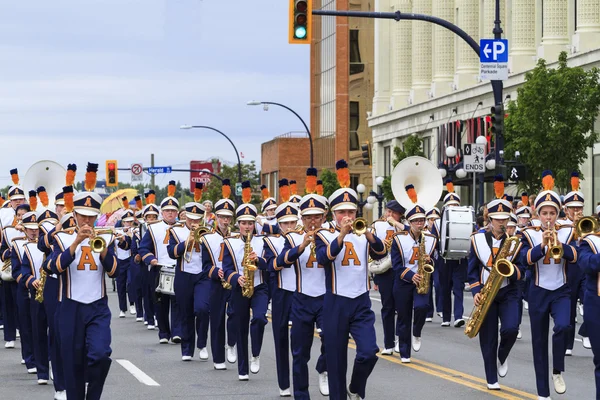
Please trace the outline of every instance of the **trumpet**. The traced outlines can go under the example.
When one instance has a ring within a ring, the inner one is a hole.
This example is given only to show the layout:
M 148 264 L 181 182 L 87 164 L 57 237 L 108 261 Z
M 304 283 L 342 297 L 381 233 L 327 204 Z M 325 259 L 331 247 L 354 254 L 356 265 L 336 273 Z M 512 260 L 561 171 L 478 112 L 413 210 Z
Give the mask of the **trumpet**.
M 599 227 L 598 220 L 593 216 L 589 216 L 585 217 L 581 217 L 577 222 L 575 226 L 575 230 L 578 238 L 582 238 L 590 234 L 595 233 L 599 230 L 600 226 Z
M 363 218 L 358 218 L 353 221 L 352 225 L 352 229 L 355 234 L 359 236 L 360 236 L 366 233 L 367 229 L 367 220 Z
M 549 248 L 550 257 L 556 261 L 554 262 L 559 262 L 560 258 L 561 260 L 564 254 L 564 251 L 558 240 L 557 233 L 555 227 L 552 227 L 552 239 L 550 243 Z M 550 229 L 550 223 L 548 223 L 548 229 Z
M 98 253 L 103 253 L 107 247 L 107 241 L 99 235 L 106 234 L 113 234 L 114 230 L 111 228 L 96 228 L 92 231 L 94 232 L 94 236 L 89 240 L 89 244 L 93 252 Z

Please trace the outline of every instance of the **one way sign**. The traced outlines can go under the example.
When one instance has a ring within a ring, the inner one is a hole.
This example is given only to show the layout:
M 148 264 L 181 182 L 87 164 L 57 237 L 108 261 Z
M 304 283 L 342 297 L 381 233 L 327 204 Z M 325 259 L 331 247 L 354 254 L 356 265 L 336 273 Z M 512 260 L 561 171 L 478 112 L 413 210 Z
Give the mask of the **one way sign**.
M 499 80 L 504 80 L 508 79 L 508 39 L 502 39 L 498 40 L 490 39 L 480 39 L 480 75 L 482 79 Z

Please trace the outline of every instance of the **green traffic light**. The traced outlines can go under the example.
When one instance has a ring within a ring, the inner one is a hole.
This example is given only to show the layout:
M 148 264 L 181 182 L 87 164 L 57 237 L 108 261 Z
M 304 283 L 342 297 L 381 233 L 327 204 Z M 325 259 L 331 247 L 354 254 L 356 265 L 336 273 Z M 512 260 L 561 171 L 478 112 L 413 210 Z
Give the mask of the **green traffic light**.
M 302 39 L 306 38 L 307 34 L 307 32 L 306 27 L 302 26 L 300 26 L 295 28 L 295 37 L 298 39 Z

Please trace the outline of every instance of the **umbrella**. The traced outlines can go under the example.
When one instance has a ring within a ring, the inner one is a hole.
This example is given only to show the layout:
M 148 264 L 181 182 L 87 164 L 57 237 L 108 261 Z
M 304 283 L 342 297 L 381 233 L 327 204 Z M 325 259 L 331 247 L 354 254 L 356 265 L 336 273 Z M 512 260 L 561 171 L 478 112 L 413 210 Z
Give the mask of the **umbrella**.
M 107 215 L 105 214 L 103 214 L 99 216 L 96 222 L 96 226 L 101 227 L 106 225 L 107 217 Z
M 120 209 L 113 213 L 111 214 L 113 215 L 108 216 L 105 226 L 115 226 L 116 222 L 121 219 L 122 215 L 126 212 L 125 211 L 124 209 Z
M 100 209 L 102 213 L 110 213 L 118 210 L 123 207 L 122 200 L 123 197 L 127 197 L 128 199 L 132 199 L 138 194 L 136 190 L 130 188 L 128 189 L 120 189 L 113 193 L 104 200 L 102 204 Z

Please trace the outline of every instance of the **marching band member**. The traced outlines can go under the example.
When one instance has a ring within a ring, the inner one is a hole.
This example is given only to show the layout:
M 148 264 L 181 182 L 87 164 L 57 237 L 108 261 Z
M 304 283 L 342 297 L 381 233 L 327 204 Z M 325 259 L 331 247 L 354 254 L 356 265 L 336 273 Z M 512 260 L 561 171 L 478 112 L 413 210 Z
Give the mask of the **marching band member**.
M 43 290 L 41 272 L 44 259 L 44 253 L 38 249 L 37 244 L 39 229 L 36 213 L 33 211 L 25 214 L 22 219 L 22 224 L 26 234 L 26 244 L 19 244 L 16 240 L 13 244 L 13 252 L 18 254 L 21 261 L 21 267 L 22 281 L 25 287 L 31 294 L 30 309 L 32 328 L 32 343 L 36 364 L 38 384 L 43 385 L 48 384 L 49 374 L 48 322 L 47 314 L 43 304 L 36 296 L 38 290 Z
M 126 243 L 125 248 L 130 250 L 131 256 L 129 268 L 129 274 L 128 278 L 129 286 L 128 290 L 130 301 L 134 305 L 130 307 L 130 313 L 136 316 L 136 322 L 144 322 L 144 317 L 142 274 L 141 256 L 136 252 L 139 248 L 140 236 L 140 225 L 143 221 L 143 208 L 141 196 L 137 195 L 134 197 L 137 211 L 134 213 L 132 225 L 132 234 L 125 237 Z M 147 267 L 143 266 L 144 270 Z
M 515 272 L 509 277 L 503 279 L 496 296 L 486 300 L 491 302 L 487 314 L 481 324 L 479 332 L 479 340 L 484 363 L 488 390 L 500 390 L 498 376 L 505 377 L 508 371 L 507 358 L 517 338 L 519 326 L 518 316 L 519 298 L 519 291 L 516 282 L 523 276 L 520 265 L 512 260 L 517 258 L 520 245 L 513 246 L 512 253 L 508 259 L 513 262 Z M 494 185 L 497 198 L 487 204 L 489 227 L 487 231 L 474 234 L 471 238 L 471 248 L 468 263 L 468 278 L 473 296 L 475 307 L 481 307 L 483 298 L 481 291 L 485 285 L 495 265 L 497 256 L 510 236 L 508 225 L 510 218 L 512 207 L 510 202 L 501 198 L 504 191 L 504 185 L 502 176 L 496 176 Z M 498 326 L 499 320 L 501 324 L 500 333 L 500 343 L 498 343 Z
M 264 328 L 267 323 L 266 317 L 268 298 L 267 288 L 260 272 L 266 269 L 266 261 L 262 256 L 264 249 L 263 237 L 254 234 L 257 211 L 255 206 L 248 203 L 251 199 L 250 181 L 244 181 L 242 185 L 242 198 L 244 203 L 236 208 L 236 215 L 241 234 L 237 237 L 232 237 L 224 239 L 223 268 L 224 276 L 227 282 L 232 285 L 231 299 L 235 313 L 237 332 L 238 373 L 240 382 L 248 380 L 248 336 L 250 324 L 252 347 L 252 357 L 250 361 L 250 371 L 255 374 L 260 371 L 260 353 L 263 340 Z M 254 272 L 248 268 L 251 264 L 255 268 Z M 253 274 L 253 279 L 247 280 L 246 275 L 251 278 Z M 252 311 L 252 318 L 250 322 L 250 311 Z
M 550 396 L 548 373 L 548 341 L 549 319 L 551 315 L 554 321 L 552 340 L 553 367 L 552 376 L 555 391 L 560 394 L 566 392 L 566 385 L 562 373 L 565 369 L 564 360 L 569 330 L 570 306 L 570 291 L 567 282 L 567 263 L 572 264 L 577 262 L 577 250 L 570 243 L 573 236 L 573 228 L 569 226 L 558 226 L 556 222 L 561 206 L 560 196 L 553 191 L 554 179 L 550 171 L 543 171 L 542 176 L 543 191 L 536 197 L 534 205 L 540 220 L 541 226 L 524 230 L 520 255 L 522 264 L 533 266 L 531 281 L 529 288 L 529 310 L 537 391 L 542 399 Z M 562 249 L 562 257 L 558 252 Z
M 289 181 L 290 193 L 290 197 L 289 201 L 292 203 L 297 204 L 302 200 L 301 196 L 297 194 L 297 183 L 294 179 Z
M 263 234 L 277 234 L 279 233 L 277 224 L 277 220 L 275 216 L 275 211 L 277 207 L 276 200 L 270 196 L 268 188 L 263 184 L 261 187 L 261 192 L 263 199 L 261 207 L 261 213 L 266 216 L 266 218 L 258 217 L 257 220 L 257 232 L 261 232 Z M 289 193 L 287 197 L 289 199 Z
M 395 304 L 393 293 L 394 275 L 393 269 L 389 268 L 388 270 L 382 273 L 373 274 L 373 281 L 380 293 L 381 303 L 381 318 L 383 326 L 384 340 L 384 347 L 381 351 L 381 355 L 392 355 L 394 350 L 395 342 L 395 331 L 396 327 Z M 404 216 L 405 209 L 395 200 L 391 200 L 385 206 L 385 217 L 377 221 L 372 224 L 373 233 L 385 244 L 386 248 L 390 250 L 394 234 L 404 229 L 400 219 Z M 391 258 L 389 264 L 391 267 Z
M 588 328 L 589 336 L 588 340 L 593 353 L 593 357 L 596 392 L 596 398 L 600 398 L 600 319 L 596 317 L 600 314 L 600 255 L 600 237 L 597 233 L 586 235 L 582 240 L 579 247 L 579 256 L 578 265 L 585 274 L 585 293 L 583 301 L 584 315 L 589 316 L 596 316 L 593 318 L 587 318 L 585 322 Z
M 155 198 L 154 190 L 147 193 L 146 202 L 147 203 L 143 210 L 143 216 L 144 222 L 140 225 L 139 240 L 132 242 L 132 253 L 135 254 L 134 263 L 136 258 L 140 264 L 140 281 L 142 288 L 144 315 L 144 323 L 149 331 L 157 329 L 157 308 L 155 304 L 156 295 L 155 291 L 156 287 L 156 275 L 151 271 L 152 267 L 146 265 L 142 259 L 141 248 L 142 239 L 148 232 L 148 227 L 152 224 L 158 222 L 158 218 L 161 212 L 158 206 L 154 204 Z
M 517 218 L 515 214 L 511 212 L 508 220 L 506 228 L 506 232 L 509 237 L 516 235 L 518 231 L 517 230 L 518 222 Z
M 413 201 L 414 205 L 406 211 L 406 216 L 410 229 L 396 233 L 391 249 L 391 254 L 393 269 L 395 277 L 393 290 L 396 310 L 398 315 L 398 335 L 400 356 L 403 363 L 410 363 L 411 351 L 411 329 L 412 331 L 412 347 L 416 353 L 421 349 L 421 333 L 429 307 L 429 292 L 431 288 L 425 293 L 417 293 L 417 287 L 423 279 L 430 279 L 430 277 L 423 276 L 419 270 L 419 260 L 422 256 L 430 265 L 437 241 L 434 236 L 425 232 L 426 217 L 424 208 L 418 204 L 418 199 L 413 184 L 406 187 L 409 198 Z M 421 254 L 423 247 L 426 254 Z
M 441 317 L 443 316 L 442 309 L 443 311 L 442 292 L 442 288 L 440 278 L 440 271 L 442 267 L 441 258 L 438 251 L 439 245 L 439 239 L 433 259 L 436 267 L 433 274 L 432 274 L 434 290 L 430 291 L 429 294 L 429 302 L 430 306 L 426 318 L 425 322 L 432 322 L 433 318 L 434 310 L 437 310 L 437 315 Z M 439 231 L 440 217 L 440 211 L 436 206 L 431 209 L 426 211 L 426 222 L 425 229 L 431 234 Z M 435 304 L 434 301 L 434 292 L 435 290 Z
M 573 265 L 567 269 L 567 281 L 570 288 L 570 323 L 571 329 L 568 333 L 566 355 L 571 357 L 574 346 L 578 300 L 583 301 L 584 282 L 585 276 L 583 269 Z M 576 171 L 571 174 L 571 183 L 572 191 L 565 195 L 564 200 L 565 213 L 567 218 L 565 224 L 571 224 L 574 228 L 583 215 L 584 199 L 583 193 L 579 192 L 579 175 Z M 585 321 L 580 327 L 579 334 L 588 341 Z
M 122 233 L 117 235 L 115 243 L 115 254 L 117 258 L 118 268 L 119 273 L 116 279 L 117 293 L 120 313 L 119 314 L 119 318 L 125 318 L 127 310 L 127 283 L 132 254 L 130 249 L 127 244 L 126 237 L 129 237 L 129 232 L 132 228 L 134 217 L 133 211 L 129 207 L 129 203 L 127 197 L 123 197 L 121 200 L 125 211 L 121 217 L 122 228 Z
M 520 236 L 524 228 L 531 226 L 531 221 L 532 214 L 531 207 L 529 207 L 529 197 L 527 193 L 523 192 L 521 197 L 523 205 L 516 210 L 515 213 L 518 223 L 517 231 Z M 529 283 L 531 279 L 531 270 L 526 268 L 524 279 L 517 281 L 517 284 L 520 289 L 520 297 L 522 300 L 519 307 L 519 325 L 521 325 L 523 309 L 527 309 L 528 305 L 527 300 Z M 521 339 L 521 332 L 520 329 L 517 339 Z
M 224 239 L 230 236 L 230 231 L 236 203 L 229 199 L 231 191 L 229 179 L 223 179 L 222 184 L 222 198 L 215 205 L 216 225 L 214 231 L 201 236 L 203 270 L 208 268 L 208 275 L 211 280 L 210 311 L 210 323 L 211 351 L 215 370 L 225 370 L 225 353 L 227 353 L 227 361 L 234 364 L 237 360 L 237 354 L 235 350 L 237 334 L 231 301 L 231 285 L 225 283 L 222 264 L 225 244 Z M 227 342 L 224 338 L 227 330 Z M 208 358 L 208 354 L 202 355 Z M 228 317 L 226 322 L 226 312 Z
M 272 279 L 274 286 L 272 296 L 272 325 L 275 350 L 278 383 L 281 397 L 291 396 L 290 386 L 289 355 L 290 351 L 289 334 L 289 324 L 293 294 L 296 289 L 294 271 L 282 268 L 277 262 L 277 258 L 283 249 L 285 240 L 283 235 L 295 229 L 298 222 L 298 210 L 296 204 L 287 201 L 288 199 L 282 198 L 282 203 L 276 208 L 275 213 L 280 235 L 264 237 L 265 251 L 264 257 L 267 263 L 267 270 L 273 274 Z
M 177 264 L 175 274 L 175 295 L 180 310 L 182 322 L 182 338 L 181 343 L 182 361 L 191 361 L 194 354 L 194 344 L 196 333 L 196 328 L 198 325 L 198 340 L 202 341 L 199 346 L 201 361 L 207 361 L 206 352 L 207 331 L 202 330 L 203 326 L 208 327 L 210 288 L 211 284 L 207 274 L 208 270 L 203 265 L 200 243 L 196 230 L 200 228 L 205 209 L 199 202 L 202 196 L 202 187 L 197 187 L 203 183 L 196 183 L 195 196 L 194 202 L 190 202 L 185 205 L 186 216 L 184 224 L 177 224 L 170 228 L 168 252 L 170 257 L 176 260 Z
M 315 231 L 319 229 L 325 219 L 326 205 L 327 201 L 325 197 L 314 194 L 314 183 L 309 183 L 311 175 L 307 175 L 307 192 L 312 194 L 307 194 L 299 204 L 303 227 L 303 231 L 291 231 L 285 234 L 284 247 L 277 258 L 276 265 L 286 269 L 293 266 L 296 277 L 296 292 L 293 294 L 291 312 L 292 325 L 291 330 L 291 339 L 294 393 L 294 399 L 309 399 L 309 386 L 308 363 L 310 359 L 315 327 L 323 327 L 323 305 L 326 289 L 325 284 L 326 280 L 324 267 L 317 262 L 314 243 Z M 321 340 L 321 353 L 316 364 L 316 369 L 319 375 L 319 390 L 324 397 L 329 395 L 328 377 L 323 338 L 323 332 L 320 332 Z M 313 178 L 316 180 L 316 170 Z
M 178 200 L 174 197 L 175 191 L 175 181 L 169 181 L 168 190 L 168 197 L 162 200 L 160 205 L 162 220 L 149 225 L 146 233 L 142 239 L 139 251 L 143 261 L 150 269 L 148 276 L 149 290 L 154 290 L 159 277 L 159 269 L 161 265 L 172 265 L 173 261 L 169 256 L 167 248 L 170 238 L 169 229 L 175 224 L 179 208 Z M 156 319 L 158 323 L 159 333 L 159 343 L 168 344 L 170 338 L 173 343 L 179 344 L 181 341 L 181 334 L 182 328 L 180 315 L 176 297 L 167 294 L 159 293 L 155 293 L 156 298 L 155 307 Z M 169 323 L 169 314 L 171 314 L 171 323 Z
M 347 161 L 341 160 L 336 163 L 338 180 L 341 187 L 330 196 L 329 203 L 336 222 L 336 230 L 318 230 L 316 237 L 316 252 L 317 260 L 325 269 L 327 289 L 324 300 L 323 312 L 325 316 L 322 327 L 325 342 L 330 398 L 335 400 L 348 397 L 355 399 L 365 398 L 366 382 L 378 359 L 376 354 L 379 350 L 377 345 L 374 325 L 375 315 L 371 308 L 371 301 L 369 295 L 370 283 L 368 271 L 369 256 L 375 260 L 385 257 L 386 251 L 382 241 L 367 230 L 362 235 L 352 232 L 357 210 L 357 193 L 351 188 Z M 346 387 L 347 352 L 349 333 L 355 339 L 357 351 L 350 384 Z
M 117 274 L 117 263 L 113 248 L 113 234 L 100 235 L 106 244 L 101 253 L 93 252 L 89 239 L 99 236 L 94 232 L 93 226 L 99 214 L 102 197 L 93 191 L 96 183 L 97 164 L 88 163 L 85 184 L 85 191 L 74 196 L 74 208 L 73 217 L 76 221 L 77 229 L 70 231 L 59 231 L 54 235 L 56 260 L 50 264 L 52 272 L 60 275 L 62 289 L 60 311 L 57 318 L 60 329 L 60 345 L 67 396 L 70 400 L 91 399 L 99 399 L 111 364 L 111 337 L 110 324 L 111 314 L 106 296 L 105 271 L 111 278 Z

